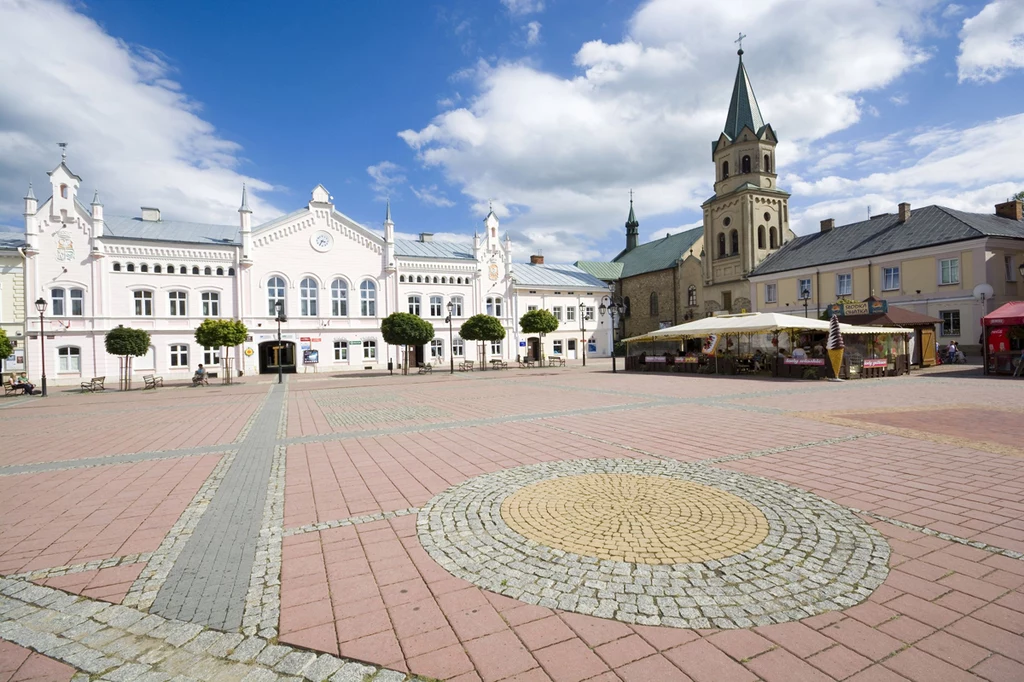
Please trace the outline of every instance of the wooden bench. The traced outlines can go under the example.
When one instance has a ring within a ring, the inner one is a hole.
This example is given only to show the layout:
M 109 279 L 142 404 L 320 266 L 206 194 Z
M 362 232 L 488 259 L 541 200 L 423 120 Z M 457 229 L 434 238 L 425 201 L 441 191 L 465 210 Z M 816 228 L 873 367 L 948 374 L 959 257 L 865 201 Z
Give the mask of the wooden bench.
M 418 373 L 423 374 L 432 373 L 433 367 L 433 363 L 420 363 L 418 366 Z
M 522 368 L 532 368 L 536 366 L 536 360 L 530 357 L 520 359 L 518 364 Z
M 201 377 L 197 377 L 193 374 L 192 381 L 192 386 L 209 386 L 208 380 L 208 376 L 209 375 L 205 374 Z
M 98 390 L 105 390 L 104 382 L 105 380 L 105 376 L 103 377 L 95 377 L 86 382 L 81 382 L 80 386 L 83 392 L 87 391 L 94 392 Z
M 4 380 L 3 384 L 5 392 L 5 397 L 9 395 L 15 394 L 20 391 L 24 395 L 26 392 L 25 388 L 21 386 L 16 387 L 12 379 L 8 378 Z
M 508 370 L 508 363 L 500 359 L 493 359 L 489 361 L 491 365 L 492 369 L 497 370 L 503 369 Z
M 474 368 L 474 361 L 470 361 L 466 361 L 460 362 L 459 367 L 460 371 L 472 371 Z
M 163 386 L 163 378 L 158 376 L 152 375 L 143 375 L 144 383 L 144 390 L 149 389 L 155 389 L 159 386 Z
M 548 367 L 555 366 L 565 366 L 565 359 L 562 357 L 548 357 Z

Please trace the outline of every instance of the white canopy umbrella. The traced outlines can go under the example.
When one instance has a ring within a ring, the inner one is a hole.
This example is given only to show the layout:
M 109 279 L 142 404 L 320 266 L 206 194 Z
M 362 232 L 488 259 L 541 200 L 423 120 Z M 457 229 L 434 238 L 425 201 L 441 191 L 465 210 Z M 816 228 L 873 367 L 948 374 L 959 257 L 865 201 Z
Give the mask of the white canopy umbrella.
M 625 339 L 626 342 L 645 342 L 678 340 L 699 337 L 706 337 L 712 334 L 722 335 L 794 330 L 829 331 L 829 321 L 777 313 L 755 312 L 702 318 L 694 321 L 658 330 L 643 335 Z M 840 324 L 842 333 L 857 334 L 905 334 L 911 331 L 900 328 L 859 326 Z

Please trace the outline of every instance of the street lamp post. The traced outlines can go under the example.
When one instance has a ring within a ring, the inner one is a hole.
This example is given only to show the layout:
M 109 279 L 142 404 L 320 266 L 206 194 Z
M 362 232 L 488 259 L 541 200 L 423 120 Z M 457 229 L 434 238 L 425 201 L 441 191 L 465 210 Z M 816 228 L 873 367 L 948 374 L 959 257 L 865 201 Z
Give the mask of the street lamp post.
M 41 297 L 35 301 L 35 305 L 40 317 L 40 333 L 41 355 L 41 397 L 47 397 L 47 381 L 45 369 L 45 341 L 44 318 L 44 314 L 47 308 L 47 301 Z
M 277 359 L 279 384 L 283 383 L 283 348 L 281 334 L 281 324 L 287 320 L 284 310 L 284 302 L 280 300 L 276 300 L 275 305 L 277 313 L 275 320 L 277 323 Z
M 808 304 L 810 296 L 810 290 L 805 288 L 801 292 L 801 296 L 803 299 L 803 303 L 805 310 L 805 318 L 809 317 L 808 316 Z
M 601 317 L 606 313 L 610 314 L 613 329 L 612 340 L 613 341 L 611 350 L 613 363 L 613 373 L 617 372 L 615 349 L 615 335 L 614 331 L 617 326 L 617 320 L 625 313 L 625 308 L 621 297 L 603 296 L 599 309 Z
M 454 375 L 454 356 L 453 333 L 453 325 L 452 316 L 454 308 L 453 302 L 450 299 L 446 307 L 449 315 L 446 317 L 445 322 L 449 324 L 450 340 L 449 348 L 450 360 L 450 374 Z
M 587 320 L 591 319 L 591 317 L 586 311 L 586 306 L 581 303 L 579 306 L 579 315 L 581 328 L 582 346 L 582 353 L 583 367 L 586 367 L 586 346 L 587 342 L 586 333 L 586 328 L 585 324 Z

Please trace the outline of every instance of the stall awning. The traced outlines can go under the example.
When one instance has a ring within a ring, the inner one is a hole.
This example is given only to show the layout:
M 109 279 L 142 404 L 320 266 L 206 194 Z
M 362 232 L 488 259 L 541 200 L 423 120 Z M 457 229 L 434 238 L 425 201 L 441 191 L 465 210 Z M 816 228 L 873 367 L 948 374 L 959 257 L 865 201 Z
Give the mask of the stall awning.
M 690 338 L 706 337 L 712 334 L 721 335 L 744 334 L 774 331 L 829 331 L 829 321 L 783 314 L 758 312 L 705 318 L 655 331 L 640 336 L 624 339 L 628 343 L 679 340 Z M 902 334 L 909 333 L 907 329 L 887 327 L 865 327 L 841 324 L 841 331 L 846 334 Z
M 1024 324 L 1024 302 L 1018 301 L 1005 304 L 996 310 L 984 316 L 983 319 L 985 327 L 998 326 L 1019 325 Z

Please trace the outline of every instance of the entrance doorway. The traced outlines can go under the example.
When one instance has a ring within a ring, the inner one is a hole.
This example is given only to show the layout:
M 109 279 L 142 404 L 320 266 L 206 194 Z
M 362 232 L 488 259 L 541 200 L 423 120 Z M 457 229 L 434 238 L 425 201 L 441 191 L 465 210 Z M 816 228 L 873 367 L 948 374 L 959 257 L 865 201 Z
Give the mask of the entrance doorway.
M 285 373 L 296 373 L 295 346 L 294 342 L 282 341 L 279 348 L 277 341 L 273 340 L 259 343 L 259 370 L 261 374 L 277 373 L 280 364 L 281 371 Z
M 567 359 L 574 360 L 576 359 L 577 342 L 576 339 L 568 339 L 567 342 L 567 352 L 566 350 Z
M 540 361 L 540 339 L 537 337 L 531 337 L 527 340 L 528 346 L 528 357 L 535 361 Z

